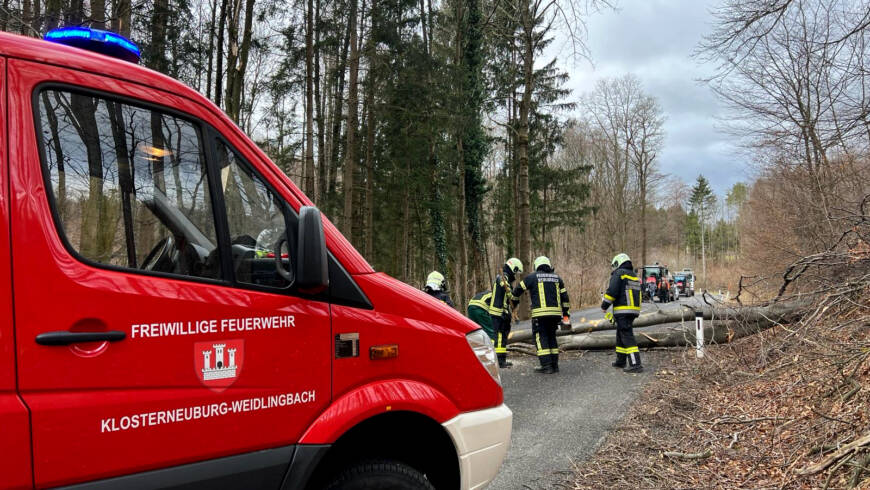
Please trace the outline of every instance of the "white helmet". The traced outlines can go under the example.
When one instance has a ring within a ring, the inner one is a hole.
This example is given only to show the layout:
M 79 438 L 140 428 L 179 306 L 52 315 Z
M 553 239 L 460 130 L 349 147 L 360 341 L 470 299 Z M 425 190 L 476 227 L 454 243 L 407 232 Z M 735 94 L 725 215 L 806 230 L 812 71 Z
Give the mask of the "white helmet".
M 512 257 L 507 260 L 505 264 L 509 270 L 510 270 L 514 273 L 523 273 L 523 264 L 518 258 Z
M 427 277 L 426 286 L 433 290 L 440 290 L 444 288 L 445 283 L 445 279 L 443 275 L 436 271 L 432 271 Z
M 548 257 L 544 256 L 540 256 L 535 259 L 533 266 L 534 265 L 535 270 L 537 270 L 540 266 L 544 265 L 548 266 L 552 268 L 552 265 Z
M 628 255 L 624 253 L 620 253 L 613 257 L 611 264 L 612 269 L 616 269 L 624 263 L 631 261 Z

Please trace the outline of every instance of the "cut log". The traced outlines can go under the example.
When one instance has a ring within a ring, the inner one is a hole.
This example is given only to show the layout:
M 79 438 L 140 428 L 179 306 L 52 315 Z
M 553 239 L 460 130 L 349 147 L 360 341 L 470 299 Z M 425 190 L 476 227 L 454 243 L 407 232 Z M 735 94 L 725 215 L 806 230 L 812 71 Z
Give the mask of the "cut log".
M 705 320 L 734 320 L 738 322 L 753 323 L 760 321 L 784 322 L 802 306 L 794 301 L 790 303 L 778 303 L 767 306 L 743 307 L 719 307 L 713 308 L 706 306 L 697 309 L 701 311 Z M 694 327 L 695 309 L 683 304 L 681 308 L 669 310 L 661 310 L 642 314 L 632 323 L 635 328 L 666 324 L 678 323 L 683 324 L 687 322 Z M 576 318 L 572 314 L 571 330 L 557 330 L 556 336 L 569 336 L 600 331 L 614 330 L 615 326 L 605 319 L 586 321 L 584 317 Z M 533 336 L 528 321 L 517 322 L 516 329 L 509 334 L 507 343 L 518 342 L 532 342 Z M 650 332 L 645 332 L 657 339 L 657 335 Z
M 686 321 L 694 322 L 694 311 L 686 306 L 675 310 L 660 310 L 640 315 L 634 322 L 635 328 L 670 323 L 674 323 Z M 579 314 L 573 314 L 571 321 L 571 330 L 557 330 L 557 336 L 571 335 L 599 331 L 614 330 L 615 326 L 605 319 L 593 320 L 588 321 Z M 508 339 L 509 343 L 514 341 L 527 342 L 533 338 L 530 328 L 530 321 L 521 321 L 516 324 L 515 330 L 510 333 Z M 703 310 L 705 320 L 713 319 L 713 310 L 706 306 Z
M 706 344 L 723 344 L 761 331 L 780 323 L 772 319 L 759 318 L 755 321 L 731 320 L 716 320 L 705 322 L 704 339 Z M 640 332 L 636 332 L 637 345 L 642 348 L 657 347 L 675 347 L 689 345 L 695 345 L 695 329 L 694 324 L 683 326 L 679 324 L 671 324 Z M 602 333 L 585 333 L 581 334 L 558 337 L 559 348 L 563 350 L 590 350 L 611 349 L 615 347 L 615 336 Z

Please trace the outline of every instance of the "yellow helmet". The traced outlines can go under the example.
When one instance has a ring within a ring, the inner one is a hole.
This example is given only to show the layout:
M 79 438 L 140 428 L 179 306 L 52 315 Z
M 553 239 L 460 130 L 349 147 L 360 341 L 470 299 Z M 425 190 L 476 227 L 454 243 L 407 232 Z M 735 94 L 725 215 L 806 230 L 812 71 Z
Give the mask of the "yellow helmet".
M 515 273 L 523 273 L 523 264 L 518 258 L 512 257 L 507 260 L 505 264 L 509 270 Z
M 552 268 L 551 262 L 550 261 L 548 257 L 544 256 L 538 256 L 534 261 L 534 269 L 537 270 L 540 266 L 545 265 L 546 265 Z
M 444 287 L 445 283 L 445 279 L 443 275 L 436 271 L 432 271 L 427 277 L 426 282 L 426 286 L 434 290 L 440 290 Z
M 631 261 L 628 255 L 624 253 L 620 253 L 612 258 L 611 265 L 612 269 L 617 269 L 621 265 L 626 262 Z

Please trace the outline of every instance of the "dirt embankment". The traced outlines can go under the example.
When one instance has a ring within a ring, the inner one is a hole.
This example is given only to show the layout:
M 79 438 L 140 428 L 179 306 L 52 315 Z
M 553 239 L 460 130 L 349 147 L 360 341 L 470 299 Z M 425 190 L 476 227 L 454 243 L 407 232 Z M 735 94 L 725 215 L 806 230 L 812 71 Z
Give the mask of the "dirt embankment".
M 693 350 L 673 349 L 667 368 L 658 370 L 655 378 L 593 458 L 575 467 L 575 488 L 870 488 L 870 327 L 863 307 L 851 310 L 860 314 L 833 316 L 829 321 L 812 322 L 812 326 L 783 326 L 725 345 L 708 348 L 706 359 L 697 360 Z

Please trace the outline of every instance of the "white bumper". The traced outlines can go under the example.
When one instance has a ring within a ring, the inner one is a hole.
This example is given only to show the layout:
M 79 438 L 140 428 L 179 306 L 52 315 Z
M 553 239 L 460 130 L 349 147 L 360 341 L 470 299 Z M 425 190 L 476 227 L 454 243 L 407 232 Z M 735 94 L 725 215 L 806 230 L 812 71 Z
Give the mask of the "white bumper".
M 442 424 L 452 438 L 459 456 L 461 486 L 461 490 L 474 490 L 483 488 L 495 477 L 509 447 L 512 425 L 512 412 L 505 404 L 493 408 L 461 414 Z

